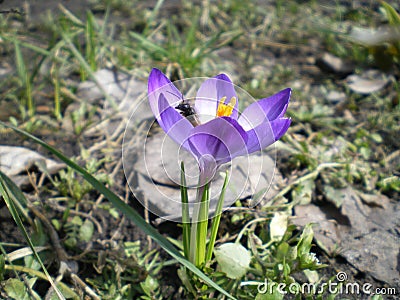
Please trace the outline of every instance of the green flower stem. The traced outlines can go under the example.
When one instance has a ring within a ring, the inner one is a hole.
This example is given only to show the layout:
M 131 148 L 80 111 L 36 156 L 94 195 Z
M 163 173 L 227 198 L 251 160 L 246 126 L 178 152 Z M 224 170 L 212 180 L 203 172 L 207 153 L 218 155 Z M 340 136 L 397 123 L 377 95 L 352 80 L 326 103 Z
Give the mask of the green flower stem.
M 185 171 L 183 162 L 181 162 L 181 185 L 180 187 L 181 191 L 182 211 L 182 215 L 183 237 L 183 242 L 184 254 L 186 258 L 189 258 L 190 228 L 190 221 L 189 210 L 188 197 L 186 183 Z
M 207 182 L 204 190 L 200 205 L 200 210 L 199 214 L 197 231 L 196 252 L 196 266 L 200 266 L 204 263 L 205 259 L 206 249 L 207 234 L 208 224 L 209 202 L 209 186 Z
M 191 230 L 190 238 L 189 251 L 189 261 L 194 264 L 196 264 L 196 257 L 197 251 L 196 253 L 197 237 L 197 231 L 198 223 L 194 220 L 198 220 L 199 213 L 200 203 L 196 202 L 194 205 L 192 217 Z
M 224 200 L 226 190 L 228 181 L 228 172 L 226 172 L 225 175 L 225 179 L 217 205 L 214 218 L 213 218 L 210 238 L 207 250 L 205 261 L 207 262 L 211 260 L 217 235 L 220 222 L 221 216 Z
M 208 183 L 204 184 L 207 180 L 204 173 L 200 171 L 199 182 L 197 192 L 196 200 L 193 211 L 191 228 L 190 243 L 189 260 L 198 267 L 204 262 L 205 256 L 206 240 L 207 236 L 208 214 L 208 203 L 209 187 Z
M 54 75 L 54 114 L 58 121 L 59 119 L 59 122 L 62 118 L 61 113 L 61 108 L 60 101 L 61 103 L 60 92 L 60 82 L 58 74 L 58 71 L 57 74 Z

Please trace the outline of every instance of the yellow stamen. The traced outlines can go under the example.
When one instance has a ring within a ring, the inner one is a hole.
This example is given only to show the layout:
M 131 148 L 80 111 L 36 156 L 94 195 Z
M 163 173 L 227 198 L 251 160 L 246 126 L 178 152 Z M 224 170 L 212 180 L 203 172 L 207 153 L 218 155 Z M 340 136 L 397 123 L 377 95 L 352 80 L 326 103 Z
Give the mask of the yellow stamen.
M 225 104 L 226 96 L 225 96 L 220 99 L 217 110 L 217 117 L 230 116 L 231 116 L 232 113 L 236 103 L 236 97 L 232 97 L 230 100 L 229 104 Z

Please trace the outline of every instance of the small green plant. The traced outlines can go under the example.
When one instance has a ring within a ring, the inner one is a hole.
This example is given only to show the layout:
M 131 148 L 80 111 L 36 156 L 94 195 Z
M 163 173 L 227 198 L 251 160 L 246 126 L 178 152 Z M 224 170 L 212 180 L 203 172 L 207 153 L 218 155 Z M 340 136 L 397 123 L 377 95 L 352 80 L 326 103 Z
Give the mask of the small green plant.
M 19 80 L 23 92 L 21 94 L 22 104 L 22 108 L 27 110 L 29 118 L 33 116 L 35 112 L 35 110 L 32 93 L 32 79 L 29 74 L 28 69 L 24 60 L 22 52 L 20 46 L 19 41 L 15 40 L 14 42 L 16 62 Z
M 138 41 L 138 46 L 145 54 L 150 56 L 151 60 L 169 64 L 169 66 L 177 70 L 180 77 L 193 73 L 199 69 L 204 59 L 210 56 L 211 53 L 227 44 L 232 42 L 240 36 L 242 32 L 236 31 L 232 31 L 223 33 L 222 31 L 213 34 L 209 37 L 201 36 L 197 30 L 200 17 L 196 17 L 195 20 L 190 20 L 190 24 L 177 25 L 177 20 L 173 19 L 168 21 L 166 25 L 162 26 L 165 32 L 165 41 L 159 43 L 154 40 L 155 33 L 152 33 L 147 36 L 134 32 L 130 32 L 131 36 Z M 183 33 L 178 27 L 183 27 Z
M 78 179 L 77 174 L 75 170 L 71 168 L 67 168 L 66 170 L 61 170 L 59 173 L 59 178 L 55 178 L 52 182 L 54 186 L 58 189 L 61 195 L 65 197 L 70 197 L 72 201 L 72 205 L 79 203 L 89 192 L 93 191 L 93 187 L 87 182 Z M 86 166 L 87 170 L 94 174 L 98 172 L 100 166 L 109 159 L 105 158 L 99 160 L 95 159 L 91 159 L 86 162 Z M 97 180 L 105 184 L 112 184 L 112 183 L 106 173 L 101 173 L 96 176 Z

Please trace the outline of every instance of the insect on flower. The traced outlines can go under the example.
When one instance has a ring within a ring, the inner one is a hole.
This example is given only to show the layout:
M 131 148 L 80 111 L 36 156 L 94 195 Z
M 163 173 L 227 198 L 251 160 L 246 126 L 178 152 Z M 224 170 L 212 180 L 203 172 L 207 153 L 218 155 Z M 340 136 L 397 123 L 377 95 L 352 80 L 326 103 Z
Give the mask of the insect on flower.
M 181 115 L 190 121 L 193 126 L 196 126 L 200 124 L 195 108 L 190 104 L 190 100 L 188 99 L 184 99 L 183 96 L 181 97 L 169 91 L 166 91 L 170 94 L 176 97 L 182 101 L 176 106 L 175 105 L 175 109 L 179 110 Z
M 175 108 L 179 110 L 180 110 L 181 115 L 183 116 L 190 121 L 193 126 L 197 126 L 200 125 L 200 121 L 199 120 L 196 112 L 194 108 L 190 105 L 189 100 L 187 100 L 183 99 L 181 103 L 178 104 Z
M 175 108 L 181 111 L 181 115 L 182 115 L 187 118 L 188 117 L 192 115 L 195 115 L 196 113 L 193 107 L 187 102 L 188 101 L 183 99 L 181 103 L 176 106 Z

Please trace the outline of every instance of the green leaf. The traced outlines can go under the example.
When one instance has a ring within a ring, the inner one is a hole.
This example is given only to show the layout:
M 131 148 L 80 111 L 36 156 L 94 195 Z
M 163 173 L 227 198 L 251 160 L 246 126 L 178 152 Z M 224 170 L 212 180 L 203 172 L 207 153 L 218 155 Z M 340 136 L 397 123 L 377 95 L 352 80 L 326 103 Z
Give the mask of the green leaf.
M 396 26 L 400 25 L 400 16 L 394 8 L 390 5 L 384 1 L 381 2 L 384 9 L 390 25 L 392 25 Z
M 319 275 L 317 271 L 309 270 L 307 269 L 303 271 L 307 278 L 310 283 L 314 283 L 318 282 L 319 278 Z
M 309 254 L 310 251 L 313 238 L 313 233 L 312 226 L 311 224 L 307 224 L 304 229 L 301 235 L 297 245 L 298 256 L 301 257 L 301 255 L 305 254 Z
M 374 295 L 369 299 L 374 300 L 383 300 L 383 299 L 382 295 Z
M 382 143 L 383 141 L 382 137 L 381 135 L 377 133 L 374 133 L 370 135 L 370 138 L 377 143 Z
M 9 297 L 16 300 L 28 300 L 37 299 L 37 300 L 41 299 L 37 293 L 31 290 L 31 293 L 34 298 L 32 298 L 28 292 L 27 293 L 26 287 L 24 282 L 17 279 L 12 279 L 7 280 L 4 285 L 4 289 Z M 36 280 L 36 278 L 30 278 L 28 282 L 28 283 L 31 288 Z
M 246 274 L 250 264 L 251 258 L 248 250 L 241 245 L 237 243 L 225 243 L 214 250 L 215 257 L 222 271 L 226 273 L 229 278 L 235 279 L 239 279 Z
M 181 268 L 177 270 L 177 273 L 181 281 L 187 290 L 193 294 L 196 294 L 196 292 L 192 285 L 190 281 L 190 279 L 187 273 L 185 268 L 181 267 Z
M 370 148 L 365 147 L 361 147 L 359 150 L 360 154 L 364 157 L 363 158 L 367 160 L 371 155 L 372 153 Z
M 94 223 L 87 219 L 82 223 L 84 224 L 80 227 L 79 234 L 79 238 L 81 241 L 88 242 L 90 241 L 93 235 L 94 229 Z
M 168 58 L 169 54 L 166 50 L 155 43 L 152 42 L 146 38 L 139 34 L 134 32 L 130 32 L 129 34 L 135 39 L 140 42 L 145 49 L 151 52 L 158 52 L 162 55 Z
M 286 256 L 287 261 L 291 261 L 296 259 L 297 255 L 297 246 L 292 246 L 294 247 L 290 247 L 288 252 Z
M 23 272 L 36 277 L 44 280 L 48 279 L 47 275 L 39 271 L 34 270 L 29 268 L 25 266 L 15 265 L 5 265 L 5 269 L 9 271 L 13 270 L 14 272 L 16 271 Z M 61 299 L 66 299 L 64 298 L 70 299 L 79 300 L 80 298 L 74 291 L 65 284 L 62 282 L 58 282 L 56 286 L 58 292 L 62 292 L 63 297 L 65 297 Z M 54 294 L 53 292 L 52 300 L 55 299 L 60 299 L 55 292 Z M 34 282 L 30 282 L 31 285 Z
M 4 265 L 5 267 L 5 261 L 3 253 L 1 256 L 0 254 L 0 281 L 1 283 L 4 279 L 4 274 L 5 270 Z
M 275 213 L 270 223 L 270 236 L 271 240 L 277 242 L 281 241 L 281 240 L 285 233 L 287 228 L 288 222 L 288 215 L 284 213 L 278 212 L 279 213 Z
M 210 238 L 207 250 L 206 258 L 206 262 L 210 261 L 212 257 L 212 252 L 213 254 L 217 234 L 220 222 L 225 195 L 226 190 L 228 182 L 228 172 L 226 172 L 224 181 L 223 185 L 217 205 L 214 217 L 212 222 Z
M 182 212 L 182 216 L 183 238 L 183 243 L 184 253 L 186 258 L 189 258 L 189 254 L 190 248 L 189 250 L 190 240 L 190 231 L 191 227 L 190 223 L 189 208 L 188 197 L 186 181 L 184 165 L 183 160 L 181 163 L 181 183 L 180 188 L 181 192 Z
M 315 184 L 314 179 L 313 177 L 312 179 L 310 179 L 300 183 L 292 192 L 292 199 L 293 197 L 295 203 L 301 205 L 305 205 L 311 203 L 312 197 L 313 192 L 315 188 Z
M 327 200 L 333 204 L 338 208 L 340 208 L 346 196 L 344 191 L 340 189 L 336 189 L 331 186 L 327 185 L 326 184 L 323 188 L 324 193 Z
M 279 244 L 279 245 L 276 252 L 276 259 L 280 262 L 287 261 L 285 262 L 290 262 L 296 260 L 297 256 L 297 247 L 295 246 L 291 247 L 287 242 L 283 242 Z
M 82 226 L 83 223 L 81 218 L 78 216 L 74 216 L 71 221 L 71 224 L 73 224 L 77 226 Z
M 157 280 L 150 276 L 147 276 L 144 282 L 141 282 L 140 285 L 142 289 L 147 296 L 151 297 L 156 289 L 159 287 L 159 282 L 158 284 Z

